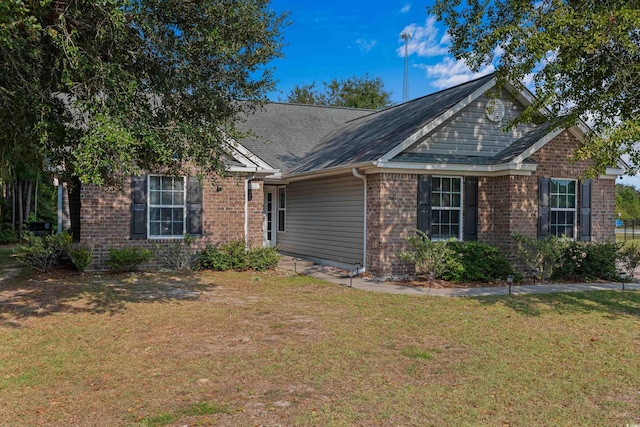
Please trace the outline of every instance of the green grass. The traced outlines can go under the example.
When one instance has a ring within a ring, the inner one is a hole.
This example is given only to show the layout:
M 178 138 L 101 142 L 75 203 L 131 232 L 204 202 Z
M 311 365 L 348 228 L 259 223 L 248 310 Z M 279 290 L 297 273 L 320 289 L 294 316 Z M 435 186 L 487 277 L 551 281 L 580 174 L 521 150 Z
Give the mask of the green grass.
M 165 425 L 408 426 L 450 425 L 489 426 L 574 425 L 587 426 L 640 424 L 640 342 L 640 292 L 622 291 L 472 298 L 411 297 L 358 291 L 309 278 L 269 274 L 201 272 L 184 275 L 140 274 L 31 276 L 0 282 L 0 425 L 52 425 L 161 426 Z

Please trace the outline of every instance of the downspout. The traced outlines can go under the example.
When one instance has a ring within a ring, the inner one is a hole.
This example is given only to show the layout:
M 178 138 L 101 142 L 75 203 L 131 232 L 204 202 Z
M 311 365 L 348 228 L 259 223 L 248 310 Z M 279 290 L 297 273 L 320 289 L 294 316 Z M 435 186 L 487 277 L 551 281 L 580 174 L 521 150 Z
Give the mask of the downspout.
M 362 180 L 363 180 L 364 194 L 363 219 L 363 249 L 362 272 L 366 271 L 367 247 L 367 180 L 365 175 L 359 173 L 356 168 L 352 168 L 352 172 L 353 176 Z
M 250 181 L 254 179 L 256 175 L 254 175 L 245 178 L 245 193 L 244 216 L 244 229 L 245 247 L 248 248 L 249 246 L 249 226 L 248 228 L 249 222 L 249 189 Z
M 64 189 L 63 184 L 60 178 L 55 178 L 54 185 L 57 185 L 57 194 L 58 198 L 57 209 L 57 233 L 60 234 L 62 233 L 63 223 L 63 193 Z

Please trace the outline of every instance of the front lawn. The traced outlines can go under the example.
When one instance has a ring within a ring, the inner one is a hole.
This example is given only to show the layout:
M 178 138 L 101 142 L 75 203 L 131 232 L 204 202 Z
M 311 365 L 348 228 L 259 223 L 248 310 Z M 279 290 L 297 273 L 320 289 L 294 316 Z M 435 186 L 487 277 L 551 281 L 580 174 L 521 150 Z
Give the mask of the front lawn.
M 288 426 L 486 425 L 491 426 L 569 425 L 627 425 L 640 423 L 640 292 L 600 292 L 466 299 L 398 296 L 359 291 L 305 277 L 255 273 L 228 273 L 85 275 L 57 271 L 51 275 L 23 274 L 0 281 L 0 425 L 159 426 L 163 425 Z

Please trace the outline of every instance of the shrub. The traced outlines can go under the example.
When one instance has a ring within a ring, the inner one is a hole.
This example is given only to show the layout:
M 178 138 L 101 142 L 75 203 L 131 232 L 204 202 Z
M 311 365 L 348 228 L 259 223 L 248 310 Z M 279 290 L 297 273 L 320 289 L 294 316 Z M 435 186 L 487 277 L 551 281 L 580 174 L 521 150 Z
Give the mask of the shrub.
M 71 237 L 68 233 L 54 234 L 43 236 L 36 236 L 27 230 L 22 233 L 22 243 L 18 244 L 14 251 L 18 261 L 41 272 L 47 272 L 55 265 L 59 262 L 64 250 L 71 242 Z
M 582 242 L 562 239 L 559 241 L 560 245 L 561 256 L 560 261 L 553 275 L 554 278 L 561 279 L 587 280 L 592 279 L 611 279 L 615 280 L 618 276 L 616 266 L 616 254 L 619 246 L 615 243 Z
M 558 266 L 562 257 L 562 251 L 559 237 L 550 235 L 542 239 L 539 239 L 514 233 L 512 236 L 516 243 L 517 253 L 518 258 L 525 267 L 530 271 L 535 270 L 542 281 L 547 280 L 551 277 Z
M 4 227 L 0 224 L 0 244 L 2 245 L 6 244 L 10 244 L 18 242 L 18 236 L 16 232 L 9 227 Z
M 504 279 L 509 275 L 513 275 L 513 269 L 502 253 L 499 248 L 484 243 L 471 241 L 467 242 L 450 241 L 447 246 L 452 249 L 458 261 L 459 268 L 450 268 L 448 272 L 443 275 L 443 279 L 458 282 L 470 282 L 474 281 L 487 282 Z
M 151 257 L 151 251 L 148 249 L 142 249 L 134 247 L 126 247 L 121 249 L 109 248 L 109 259 L 105 263 L 117 271 L 135 271 L 142 263 L 150 261 Z
M 166 246 L 155 245 L 156 258 L 173 270 L 181 271 L 185 270 L 189 270 L 194 267 L 198 259 L 198 256 L 191 246 L 196 239 L 188 234 L 184 234 L 184 238 Z
M 260 271 L 270 270 L 276 268 L 280 259 L 280 255 L 277 252 L 277 247 L 265 247 L 261 248 L 253 248 L 248 251 L 248 265 L 250 269 Z
M 246 248 L 244 240 L 239 239 L 217 246 L 207 246 L 200 254 L 200 263 L 201 267 L 220 271 L 231 270 L 245 270 L 252 269 L 261 271 L 274 268 L 277 266 L 280 257 L 277 253 L 277 249 L 273 247 L 267 248 Z
M 618 251 L 618 259 L 626 272 L 633 278 L 635 269 L 640 265 L 640 246 L 636 241 L 631 243 L 627 243 L 621 246 Z
M 416 234 L 408 237 L 407 240 L 413 250 L 396 254 L 401 260 L 414 264 L 417 274 L 426 274 L 433 273 L 434 278 L 442 278 L 446 273 L 453 274 L 452 271 L 460 270 L 461 266 L 458 261 L 452 248 L 449 246 L 447 241 L 433 241 L 422 231 L 416 229 Z
M 80 273 L 83 273 L 91 263 L 93 254 L 93 248 L 87 245 L 82 244 L 78 243 L 71 243 L 66 249 L 69 257 L 72 263 Z

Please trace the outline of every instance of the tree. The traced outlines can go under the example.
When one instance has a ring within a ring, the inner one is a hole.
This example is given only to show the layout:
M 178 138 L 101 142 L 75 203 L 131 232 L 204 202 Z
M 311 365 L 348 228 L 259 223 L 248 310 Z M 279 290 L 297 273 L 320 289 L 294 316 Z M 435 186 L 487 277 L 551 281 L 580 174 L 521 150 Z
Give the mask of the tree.
M 634 187 L 621 184 L 616 184 L 616 214 L 622 219 L 640 219 L 640 195 Z
M 268 0 L 241 0 L 230 2 L 211 0 L 3 0 L 0 4 L 0 121 L 0 148 L 4 178 L 15 176 L 14 165 L 18 159 L 40 168 L 47 167 L 88 182 L 111 185 L 119 184 L 121 178 L 147 169 L 162 170 L 168 173 L 183 173 L 188 164 L 197 166 L 205 173 L 222 173 L 225 141 L 238 136 L 235 126 L 237 116 L 242 112 L 253 110 L 266 100 L 266 93 L 273 88 L 272 72 L 264 65 L 280 54 L 281 40 L 280 31 L 284 18 L 270 10 Z
M 437 0 L 428 10 L 449 27 L 452 45 L 450 50 L 456 59 L 464 59 L 473 70 L 496 61 L 498 89 L 509 81 L 522 90 L 521 82 L 527 77 L 532 77 L 537 99 L 521 116 L 510 124 L 535 120 L 541 109 L 547 107 L 542 112 L 558 129 L 574 125 L 582 118 L 592 127 L 578 153 L 578 158 L 595 160 L 595 171 L 601 172 L 608 166 L 616 165 L 622 155 L 628 155 L 633 165 L 639 165 L 640 149 L 636 144 L 640 139 L 640 14 L 640 1 L 598 0 L 506 0 L 499 1 L 469 0 Z
M 393 105 L 391 98 L 391 93 L 385 90 L 383 80 L 379 77 L 369 77 L 366 73 L 364 77 L 359 77 L 353 76 L 344 80 L 338 80 L 334 78 L 330 83 L 323 82 L 323 91 L 315 89 L 315 82 L 307 85 L 296 85 L 287 96 L 287 102 L 295 103 L 325 105 L 344 107 L 370 109 L 381 109 Z

